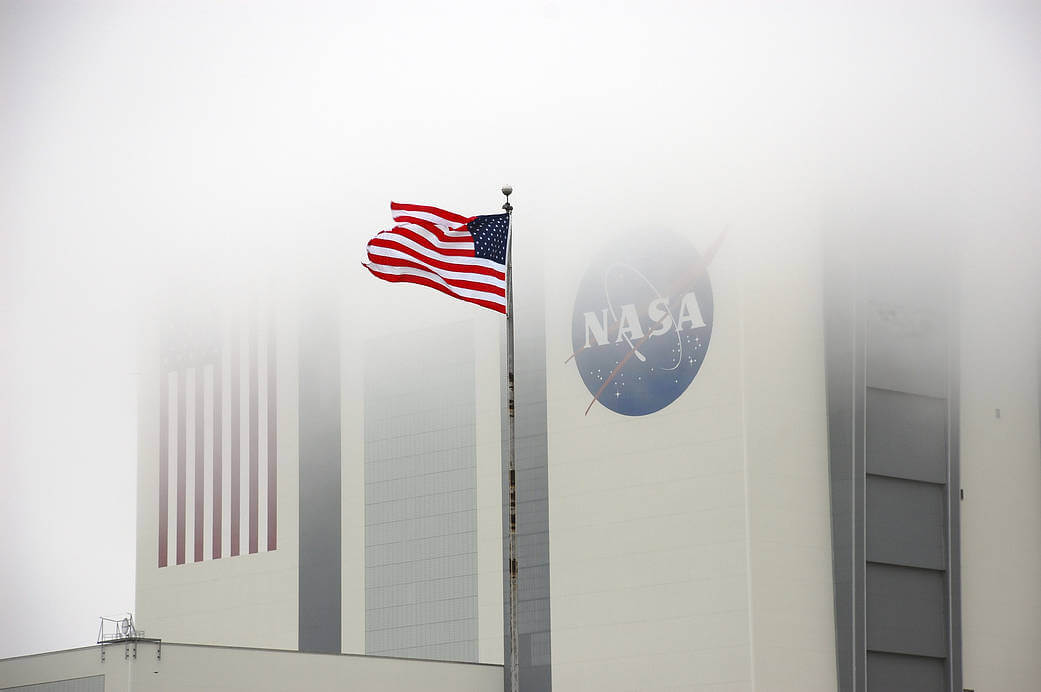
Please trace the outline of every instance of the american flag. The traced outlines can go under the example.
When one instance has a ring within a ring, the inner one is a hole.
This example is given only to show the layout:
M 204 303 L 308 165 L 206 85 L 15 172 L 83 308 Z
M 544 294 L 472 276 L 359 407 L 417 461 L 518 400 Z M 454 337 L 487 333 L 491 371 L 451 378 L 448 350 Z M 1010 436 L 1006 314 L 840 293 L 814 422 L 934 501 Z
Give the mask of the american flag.
M 387 281 L 415 283 L 430 287 L 455 297 L 502 313 L 506 313 L 506 263 L 509 228 L 508 214 L 466 217 L 430 206 L 391 202 L 391 210 L 396 226 L 390 230 L 381 232 L 367 243 L 368 262 L 363 264 L 374 276 Z
M 222 325 L 219 320 L 175 319 L 167 324 L 160 335 L 158 551 L 159 568 L 277 549 L 277 390 L 275 330 L 271 311 L 260 315 L 254 308 L 244 317 Z

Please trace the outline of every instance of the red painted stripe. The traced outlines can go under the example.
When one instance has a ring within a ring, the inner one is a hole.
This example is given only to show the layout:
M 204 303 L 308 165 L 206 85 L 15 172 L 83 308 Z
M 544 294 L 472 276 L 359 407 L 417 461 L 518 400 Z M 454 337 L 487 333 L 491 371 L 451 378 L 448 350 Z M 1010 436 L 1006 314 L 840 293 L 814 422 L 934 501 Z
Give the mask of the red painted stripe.
M 416 217 L 404 216 L 396 216 L 394 220 L 399 224 L 411 223 L 419 226 L 437 237 L 440 241 L 450 243 L 467 243 L 472 244 L 474 241 L 467 228 L 453 229 L 458 235 L 450 235 L 446 233 L 436 224 L 430 221 Z
M 459 223 L 467 223 L 471 217 L 466 217 L 431 206 L 403 203 L 391 202 L 391 207 L 392 213 L 397 212 L 418 211 L 436 215 L 450 222 Z
M 195 436 L 194 511 L 194 562 L 203 561 L 204 515 L 205 472 L 204 461 L 204 367 L 198 366 L 194 369 L 195 377 Z
M 159 492 L 158 505 L 159 509 L 158 526 L 158 568 L 166 567 L 168 562 L 168 524 L 169 502 L 169 422 L 168 389 L 168 373 L 161 367 L 159 394 L 159 419 L 160 423 L 159 436 Z
M 185 384 L 185 372 L 182 368 L 177 374 L 178 378 L 177 405 L 177 433 L 178 437 L 177 454 L 177 486 L 176 545 L 176 565 L 184 564 L 185 560 L 186 501 L 186 407 Z
M 477 291 L 460 288 L 447 283 L 441 276 L 431 270 L 411 267 L 398 267 L 386 265 L 379 263 L 362 263 L 369 271 L 384 275 L 403 277 L 421 277 L 424 281 L 418 282 L 425 286 L 427 281 L 435 283 L 442 287 L 442 291 L 464 300 L 487 300 L 492 303 L 505 306 L 506 301 L 483 291 Z M 406 278 L 402 278 L 406 282 L 411 282 Z
M 259 420 L 258 399 L 257 335 L 255 309 L 250 314 L 249 335 L 249 493 L 249 553 L 256 553 L 258 549 L 258 538 L 259 520 L 258 511 L 259 493 L 258 424 Z
M 425 264 L 449 271 L 472 273 L 487 276 L 505 281 L 505 272 L 489 267 L 452 262 L 430 258 L 419 253 L 411 247 L 395 241 L 392 236 L 383 235 L 369 240 L 368 247 L 381 247 L 400 251 L 409 254 Z
M 267 550 L 275 550 L 277 546 L 277 386 L 276 363 L 276 335 L 273 309 L 268 308 L 267 341 L 267 443 Z
M 476 257 L 475 252 L 472 247 L 467 249 L 445 248 L 437 247 L 430 239 L 415 231 L 401 227 L 397 227 L 390 231 L 383 231 L 375 237 L 388 237 L 392 238 L 397 235 L 407 238 L 428 249 L 432 252 L 445 257 L 461 257 L 472 258 Z
M 433 271 L 451 285 L 460 288 L 483 292 L 505 298 L 505 288 L 478 282 L 444 276 L 438 272 Z M 389 266 L 408 267 L 428 271 L 432 271 L 430 267 L 424 263 L 401 258 L 378 255 L 369 252 L 368 257 L 373 263 Z
M 213 367 L 213 448 L 212 452 L 213 460 L 213 492 L 212 557 L 218 560 L 222 555 L 222 508 L 223 492 L 222 483 L 223 479 L 222 456 L 223 433 L 222 412 L 222 369 L 219 355 Z
M 237 557 L 240 553 L 240 506 L 241 482 L 240 467 L 241 451 L 240 398 L 240 335 L 237 321 L 232 321 L 231 329 L 230 370 L 230 412 L 231 416 L 230 429 L 230 452 L 231 456 L 230 479 L 230 554 Z
M 423 277 L 411 276 L 401 276 L 383 273 L 375 269 L 368 265 L 364 265 L 375 277 L 391 282 L 413 283 L 430 287 L 459 299 L 482 306 L 503 314 L 506 312 L 505 305 L 500 304 L 475 298 L 461 296 L 432 280 Z

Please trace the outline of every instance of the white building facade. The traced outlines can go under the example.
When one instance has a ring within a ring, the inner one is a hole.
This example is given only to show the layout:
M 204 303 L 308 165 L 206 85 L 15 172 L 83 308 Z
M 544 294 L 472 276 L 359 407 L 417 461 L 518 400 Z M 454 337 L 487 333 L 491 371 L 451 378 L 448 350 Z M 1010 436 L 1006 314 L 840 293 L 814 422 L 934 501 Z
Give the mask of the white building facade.
M 521 689 L 873 690 L 1030 689 L 1041 676 L 1041 473 L 1037 261 L 1022 233 L 993 244 L 968 228 L 933 233 L 919 216 L 823 223 L 780 209 L 731 224 L 666 215 L 654 233 L 640 234 L 603 212 L 599 248 L 563 243 L 542 255 L 523 248 L 521 229 L 538 227 L 544 239 L 569 219 L 517 215 L 517 346 Z M 444 297 L 332 273 L 279 290 L 268 287 L 237 307 L 225 300 L 211 320 L 169 321 L 143 349 L 138 517 L 137 618 L 150 635 L 181 642 L 503 664 L 502 320 L 471 306 L 442 307 Z

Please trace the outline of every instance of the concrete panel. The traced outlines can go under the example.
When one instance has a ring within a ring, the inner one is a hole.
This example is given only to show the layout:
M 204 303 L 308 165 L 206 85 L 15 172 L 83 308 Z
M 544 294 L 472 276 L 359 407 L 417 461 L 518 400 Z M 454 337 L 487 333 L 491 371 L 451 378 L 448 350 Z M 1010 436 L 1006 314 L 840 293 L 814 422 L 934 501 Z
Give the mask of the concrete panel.
M 104 659 L 98 646 L 39 655 L 0 660 L 0 684 L 34 692 L 80 692 L 74 687 L 52 687 L 54 678 L 71 683 L 70 677 L 104 679 L 104 692 L 210 692 L 218 689 L 227 692 L 280 692 L 287 690 L 306 689 L 313 692 L 339 692 L 343 690 L 380 690 L 386 692 L 494 692 L 501 690 L 502 666 L 367 656 L 318 654 L 292 651 L 161 643 L 161 654 L 153 641 L 134 644 L 109 644 Z
M 977 690 L 1037 690 L 1041 674 L 1041 481 L 1041 437 L 1039 433 L 1039 357 L 1041 353 L 1041 292 L 1038 287 L 1041 234 L 1037 222 L 984 220 L 979 227 L 987 230 L 966 235 L 965 257 L 989 257 L 974 271 L 964 273 L 962 288 L 961 429 L 960 434 L 964 499 L 961 503 L 964 687 Z M 1004 213 L 996 205 L 993 214 Z
M 866 478 L 866 534 L 867 560 L 871 561 L 942 570 L 946 569 L 945 502 L 945 486 L 870 475 Z
M 740 343 L 748 553 L 753 675 L 756 689 L 787 690 L 835 690 L 836 671 L 829 496 L 822 278 L 817 261 L 822 250 L 818 230 L 798 219 L 779 216 L 751 224 L 760 230 L 734 237 L 730 252 L 740 252 Z M 799 641 L 802 652 L 797 662 L 791 654 L 791 641 Z M 783 227 L 785 243 L 769 241 Z M 724 281 L 722 264 L 712 280 Z M 712 348 L 728 345 L 722 341 L 712 343 Z
M 0 692 L 105 692 L 105 675 L 94 676 L 84 677 L 40 683 L 22 686 L 0 688 Z
M 472 329 L 457 325 L 371 340 L 366 346 L 365 373 L 365 614 L 366 653 L 476 662 L 478 655 L 476 455 L 475 438 L 475 373 Z M 411 352 L 415 343 L 424 343 L 424 359 L 413 358 Z
M 94 646 L 4 659 L 0 659 L 0 689 L 38 692 L 70 692 L 83 690 L 113 692 L 126 692 L 130 689 L 128 671 L 138 660 L 132 656 L 133 647 L 121 643 L 108 645 L 104 647 Z M 150 647 L 145 655 L 154 657 L 154 650 Z M 96 687 L 98 679 L 102 682 L 102 687 Z

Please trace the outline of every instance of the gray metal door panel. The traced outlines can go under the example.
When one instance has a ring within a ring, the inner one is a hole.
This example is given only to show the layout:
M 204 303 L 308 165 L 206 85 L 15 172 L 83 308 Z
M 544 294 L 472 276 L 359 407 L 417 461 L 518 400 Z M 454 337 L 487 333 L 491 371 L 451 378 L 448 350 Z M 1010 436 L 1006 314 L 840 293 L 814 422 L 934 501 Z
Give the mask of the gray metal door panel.
M 940 483 L 946 483 L 947 471 L 946 426 L 947 406 L 946 400 L 869 387 L 866 392 L 867 400 L 866 443 L 868 473 Z
M 942 572 L 906 567 L 868 563 L 866 573 L 867 625 L 867 648 L 872 651 L 894 652 L 939 657 L 947 656 L 946 621 L 946 590 L 945 577 Z
M 866 533 L 867 559 L 870 561 L 942 570 L 946 569 L 945 530 L 946 512 L 945 508 L 946 490 L 940 485 L 869 475 L 866 480 Z
M 869 652 L 867 658 L 867 692 L 942 692 L 947 689 L 945 677 L 945 667 L 943 659 L 873 652 Z

